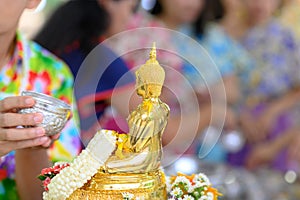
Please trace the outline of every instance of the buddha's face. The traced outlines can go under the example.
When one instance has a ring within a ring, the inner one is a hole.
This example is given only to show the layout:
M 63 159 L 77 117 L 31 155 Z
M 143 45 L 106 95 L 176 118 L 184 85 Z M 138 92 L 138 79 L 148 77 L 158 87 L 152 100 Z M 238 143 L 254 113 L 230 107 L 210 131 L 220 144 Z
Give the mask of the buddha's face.
M 142 97 L 145 98 L 146 94 L 146 91 L 144 85 L 143 85 L 137 88 L 137 94 Z
M 148 98 L 153 97 L 155 98 L 160 96 L 162 88 L 163 87 L 157 84 L 144 84 L 146 85 L 142 85 L 137 88 L 137 94 L 142 97 L 144 98 Z
M 163 70 L 155 59 L 155 55 L 156 53 L 155 51 L 151 51 L 150 56 L 150 58 L 145 65 L 143 65 L 140 69 L 136 71 L 136 87 L 137 93 L 138 95 L 143 97 L 144 98 L 156 98 L 160 96 L 164 79 L 164 75 L 165 75 Z
M 148 87 L 147 90 L 147 94 L 151 97 L 159 97 L 161 94 L 162 86 L 161 86 L 157 84 L 148 84 L 147 87 Z

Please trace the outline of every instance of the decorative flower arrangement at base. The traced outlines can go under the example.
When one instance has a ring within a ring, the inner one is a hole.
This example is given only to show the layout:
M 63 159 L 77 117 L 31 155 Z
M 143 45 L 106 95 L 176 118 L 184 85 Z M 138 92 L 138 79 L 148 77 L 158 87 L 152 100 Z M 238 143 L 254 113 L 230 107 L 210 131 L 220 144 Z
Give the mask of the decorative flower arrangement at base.
M 212 186 L 207 176 L 201 173 L 197 174 L 194 174 L 190 176 L 184 174 L 178 173 L 178 175 L 177 176 L 173 176 L 169 178 L 168 191 L 168 200 L 217 200 L 219 196 L 222 196 L 222 194 L 218 192 L 218 190 L 212 187 Z

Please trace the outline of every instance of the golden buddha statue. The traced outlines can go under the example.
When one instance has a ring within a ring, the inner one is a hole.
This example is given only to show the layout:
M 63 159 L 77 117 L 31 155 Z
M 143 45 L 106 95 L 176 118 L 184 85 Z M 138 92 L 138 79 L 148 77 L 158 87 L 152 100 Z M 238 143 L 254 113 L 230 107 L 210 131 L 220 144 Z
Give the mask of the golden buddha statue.
M 101 199 L 105 200 L 112 199 L 116 200 L 121 199 L 129 199 L 125 195 L 132 195 L 132 199 L 146 199 L 157 200 L 166 199 L 167 196 L 164 173 L 160 171 L 160 163 L 162 155 L 162 147 L 161 140 L 163 132 L 167 124 L 167 120 L 169 115 L 169 107 L 159 99 L 164 81 L 165 77 L 165 72 L 156 59 L 156 50 L 154 43 L 150 55 L 150 59 L 136 71 L 136 86 L 137 94 L 142 97 L 142 103 L 128 116 L 129 134 L 117 134 L 117 148 L 93 178 L 81 188 L 76 191 L 68 198 L 72 200 L 79 199 Z M 99 151 L 104 151 L 106 150 L 99 147 Z

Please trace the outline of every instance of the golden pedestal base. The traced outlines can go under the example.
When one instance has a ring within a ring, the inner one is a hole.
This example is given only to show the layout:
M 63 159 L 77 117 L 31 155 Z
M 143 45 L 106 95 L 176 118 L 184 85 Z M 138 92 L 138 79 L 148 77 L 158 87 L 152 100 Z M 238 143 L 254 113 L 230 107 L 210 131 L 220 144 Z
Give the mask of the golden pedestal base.
M 146 200 L 163 200 L 167 199 L 167 195 L 164 172 L 159 171 L 140 174 L 111 174 L 99 172 L 87 183 L 81 188 L 75 191 L 68 199 L 69 200 L 119 200 L 123 200 L 123 196 L 122 193 L 129 193 L 134 195 L 134 200 L 138 197 L 138 198 Z

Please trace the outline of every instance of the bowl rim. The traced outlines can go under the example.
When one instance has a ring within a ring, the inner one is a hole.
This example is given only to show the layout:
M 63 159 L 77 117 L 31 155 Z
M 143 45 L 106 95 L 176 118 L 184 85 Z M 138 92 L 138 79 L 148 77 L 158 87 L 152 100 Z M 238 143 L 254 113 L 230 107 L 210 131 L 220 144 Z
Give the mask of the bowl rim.
M 46 94 L 33 91 L 22 91 L 21 94 L 23 96 L 30 96 L 34 98 L 34 99 L 42 102 L 45 103 L 51 104 L 51 106 L 58 106 L 59 109 L 67 110 L 71 110 L 71 106 L 62 100 L 56 98 Z

